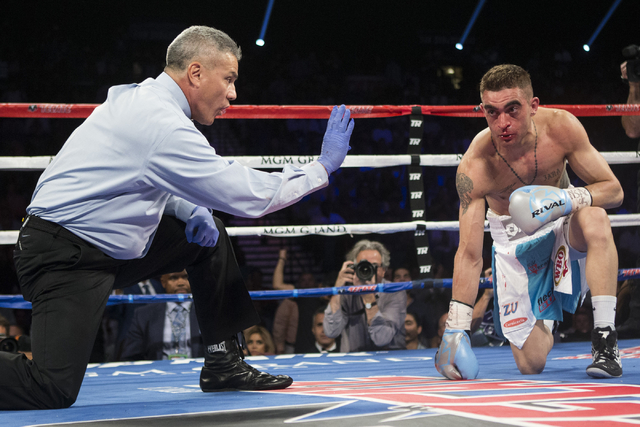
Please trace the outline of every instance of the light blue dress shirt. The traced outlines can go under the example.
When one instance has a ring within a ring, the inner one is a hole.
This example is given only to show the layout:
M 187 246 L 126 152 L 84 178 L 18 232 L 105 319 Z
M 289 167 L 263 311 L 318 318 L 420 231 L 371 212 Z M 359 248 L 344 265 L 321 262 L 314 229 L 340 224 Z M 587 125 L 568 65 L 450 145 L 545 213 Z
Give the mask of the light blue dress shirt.
M 72 134 L 52 162 L 41 175 L 27 212 L 60 225 L 117 259 L 142 258 L 147 252 L 163 213 L 187 221 L 196 205 L 245 217 L 258 217 L 291 205 L 310 193 L 327 185 L 328 177 L 324 167 L 316 161 L 298 168 L 287 164 L 282 172 L 268 173 L 252 169 L 220 157 L 191 120 L 191 111 L 186 98 L 179 86 L 169 75 L 162 73 L 157 79 L 150 78 L 139 84 L 121 85 L 110 88 L 106 102 L 97 108 Z

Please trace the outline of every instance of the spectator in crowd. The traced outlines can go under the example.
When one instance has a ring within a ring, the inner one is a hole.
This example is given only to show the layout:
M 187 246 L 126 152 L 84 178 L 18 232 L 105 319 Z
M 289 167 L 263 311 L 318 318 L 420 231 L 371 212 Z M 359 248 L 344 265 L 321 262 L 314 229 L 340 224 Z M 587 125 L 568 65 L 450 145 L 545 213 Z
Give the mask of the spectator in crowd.
M 282 300 L 275 313 L 273 327 L 273 337 L 277 354 L 287 353 L 288 354 L 294 353 L 299 320 L 299 312 L 297 300 L 290 298 Z M 308 272 L 303 272 L 299 277 L 296 286 L 284 283 L 284 269 L 287 258 L 287 250 L 282 248 L 279 252 L 279 256 L 273 276 L 272 285 L 274 290 L 291 290 L 295 288 L 302 289 L 318 287 L 316 281 L 312 273 Z
M 267 329 L 259 325 L 254 325 L 254 326 L 244 331 L 244 335 L 246 343 L 247 354 L 251 356 L 271 355 L 275 354 L 275 347 L 271 335 Z
M 16 319 L 12 310 L 13 309 L 0 307 L 0 316 L 1 316 L 11 323 L 15 324 L 16 323 Z
M 446 324 L 448 316 L 448 312 L 441 315 L 438 321 L 438 325 L 437 334 L 430 340 L 429 347 L 432 348 L 437 348 L 440 344 L 446 328 Z
M 393 282 L 408 282 L 412 280 L 411 272 L 408 268 L 403 266 L 404 267 L 399 267 L 393 270 L 392 279 L 393 277 Z
M 317 309 L 312 318 L 313 321 L 311 331 L 315 339 L 315 349 L 308 351 L 308 353 L 331 353 L 340 351 L 339 342 L 335 339 L 327 336 L 324 332 L 324 328 L 323 323 L 325 315 L 324 313 L 325 307 L 321 307 Z
M 342 352 L 369 351 L 388 349 L 405 349 L 405 337 L 404 322 L 406 315 L 406 292 L 356 294 L 355 295 L 333 295 L 325 311 L 324 328 L 326 336 L 335 338 L 342 333 L 340 346 Z M 381 283 L 390 264 L 390 254 L 387 248 L 379 242 L 367 240 L 360 240 L 347 255 L 335 283 L 336 288 L 350 284 L 359 285 Z M 366 277 L 365 271 L 370 273 L 371 277 Z
M 169 360 L 181 358 L 204 357 L 204 350 L 196 316 L 191 301 L 155 303 L 148 304 L 135 310 L 133 320 L 123 343 L 121 360 Z M 160 279 L 162 286 L 167 294 L 190 294 L 191 290 L 187 272 L 183 271 L 162 275 Z
M 627 104 L 640 104 L 640 61 L 636 59 L 633 61 L 634 65 L 633 70 L 634 72 L 630 75 L 628 71 L 628 60 L 621 64 L 621 78 L 629 83 L 629 90 Z M 626 133 L 629 138 L 640 138 L 640 115 L 623 115 L 621 119 L 622 125 Z
M 276 310 L 278 306 L 278 302 L 274 300 L 252 300 L 252 303 L 260 318 L 259 324 L 269 330 L 273 330 L 273 324 Z M 264 277 L 264 273 L 259 267 L 253 266 L 247 266 L 247 268 L 243 269 L 243 275 L 245 279 L 246 286 L 249 291 L 264 291 L 268 289 L 263 285 Z
M 493 302 L 494 292 L 493 288 L 485 288 L 476 301 L 472 314 L 471 329 L 471 346 L 502 346 L 505 342 L 505 338 L 497 334 L 494 324 L 493 315 Z M 483 276 L 489 279 L 492 275 L 492 268 L 490 267 L 484 271 Z
M 297 302 L 292 298 L 287 298 L 282 300 L 275 314 L 273 326 L 273 336 L 276 354 L 289 354 L 294 353 L 299 317 L 299 312 Z
M 628 299 L 628 316 L 623 323 L 616 327 L 619 338 L 635 338 L 640 337 L 640 280 L 636 279 L 630 279 L 627 284 L 628 288 L 625 295 Z M 621 75 L 622 79 L 628 82 L 629 89 L 627 104 L 640 104 L 640 60 L 636 59 L 634 61 L 633 73 L 629 75 L 628 64 L 628 60 L 621 64 Z M 640 115 L 623 116 L 621 121 L 626 134 L 630 138 L 640 138 Z M 637 199 L 636 212 L 640 212 L 640 169 L 637 174 Z M 636 267 L 640 267 L 640 256 L 636 261 Z M 639 237 L 637 227 L 636 229 L 636 240 Z M 638 148 L 640 151 L 640 143 Z
M 630 304 L 631 293 L 635 285 L 634 279 L 626 279 L 626 280 L 618 282 L 617 288 L 616 323 L 618 325 L 623 325 L 629 317 L 630 313 L 629 303 Z
M 593 328 L 593 317 L 591 308 L 583 306 L 578 308 L 573 315 L 572 324 L 572 328 L 559 334 L 561 343 L 562 342 L 591 341 L 591 332 Z
M 405 321 L 404 325 L 406 334 L 405 336 L 406 346 L 407 349 L 423 349 L 427 348 L 423 343 L 421 338 L 422 328 L 419 318 L 415 313 L 408 311 L 406 315 Z
M 306 297 L 296 299 L 288 298 L 283 300 L 276 311 L 273 327 L 273 336 L 277 354 L 303 353 L 310 351 L 314 351 L 313 340 L 309 338 L 308 331 L 312 328 L 311 317 L 307 316 L 300 316 L 299 313 L 315 312 L 318 307 L 325 307 L 328 301 L 327 297 L 313 298 Z M 284 268 L 288 258 L 286 249 L 281 248 L 273 277 L 273 288 L 281 290 L 290 289 L 307 289 L 319 287 L 313 274 L 307 271 L 300 275 L 295 286 L 291 284 L 284 283 Z M 298 343 L 299 336 L 301 341 Z
M 435 306 L 429 298 L 430 290 L 418 289 L 411 289 L 406 291 L 407 297 L 407 312 L 411 312 L 417 317 L 418 323 L 422 326 L 420 334 L 421 340 L 428 340 L 435 335 L 436 331 L 435 325 L 437 321 Z M 410 269 L 404 265 L 393 270 L 392 278 L 393 282 L 409 282 L 413 280 Z
M 149 279 L 137 283 L 131 286 L 122 289 L 122 295 L 155 295 L 165 293 L 165 291 L 162 285 L 158 280 L 154 279 Z
M 320 310 L 325 310 L 330 300 L 328 296 L 313 298 L 312 297 L 298 298 L 296 301 L 299 313 L 304 313 L 298 319 L 298 325 L 295 344 L 295 353 L 303 353 L 316 352 L 316 338 L 308 332 L 314 328 L 314 323 L 312 317 L 304 314 L 307 313 L 314 313 Z M 323 287 L 330 287 L 334 285 L 337 277 L 338 272 L 336 270 L 325 273 L 320 286 Z M 339 348 L 339 340 L 336 339 L 337 348 Z
M 107 341 L 111 340 L 115 341 L 105 343 L 107 347 L 112 346 L 116 350 L 122 347 L 122 344 L 131 326 L 135 311 L 146 304 L 121 304 L 112 306 L 106 307 L 103 322 L 103 334 L 107 337 Z M 160 281 L 156 278 L 153 279 L 148 279 L 122 289 L 118 289 L 114 291 L 116 295 L 154 295 L 166 293 Z M 112 330 L 114 327 L 118 329 L 115 334 Z M 115 335 L 115 340 L 112 338 Z

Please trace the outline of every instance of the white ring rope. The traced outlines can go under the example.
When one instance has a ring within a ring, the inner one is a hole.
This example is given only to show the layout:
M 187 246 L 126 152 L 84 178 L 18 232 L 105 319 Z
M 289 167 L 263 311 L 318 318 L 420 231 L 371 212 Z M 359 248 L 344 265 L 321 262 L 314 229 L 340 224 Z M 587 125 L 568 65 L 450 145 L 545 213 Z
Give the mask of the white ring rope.
M 295 237 L 311 235 L 333 236 L 377 233 L 386 234 L 416 230 L 420 228 L 427 230 L 458 231 L 459 227 L 458 221 L 415 221 L 411 222 L 374 224 L 292 225 L 271 225 L 252 227 L 231 227 L 227 229 L 229 236 L 256 236 Z M 245 166 L 260 169 L 280 169 L 286 164 L 302 166 L 316 160 L 317 156 L 291 155 L 281 156 L 253 156 L 225 157 L 225 159 L 237 161 Z M 347 156 L 341 167 L 386 167 L 411 165 L 412 155 L 359 155 L 357 156 Z M 0 157 L 0 170 L 17 171 L 32 171 L 45 169 L 55 156 L 39 156 L 37 157 Z M 462 158 L 462 154 L 445 154 L 441 155 L 420 155 L 420 166 L 457 166 Z M 640 163 L 640 152 L 601 152 L 602 156 L 610 164 L 619 164 Z M 640 226 L 640 214 L 609 215 L 612 227 Z M 16 244 L 19 231 L 0 231 L 0 245 Z M 485 231 L 488 231 L 488 222 L 485 222 Z
M 296 166 L 302 166 L 316 160 L 318 156 L 302 155 L 281 155 L 279 156 L 240 156 L 236 157 L 224 156 L 226 160 L 238 162 L 245 166 L 257 169 L 279 169 L 288 164 Z M 371 167 L 376 168 L 411 165 L 412 155 L 348 155 L 341 167 Z M 15 171 L 33 171 L 45 169 L 55 156 L 46 156 L 26 157 L 0 157 L 0 170 Z M 458 166 L 463 154 L 442 154 L 440 155 L 420 155 L 420 166 Z M 631 152 L 600 152 L 604 159 L 610 164 L 627 164 L 640 163 L 640 153 L 633 151 Z
M 459 221 L 441 221 L 437 222 L 427 221 L 414 221 L 410 222 L 369 224 L 331 224 L 309 225 L 269 225 L 246 227 L 230 227 L 226 229 L 230 236 L 259 236 L 282 237 L 296 237 L 312 235 L 334 236 L 345 235 L 378 234 L 389 234 L 401 232 L 414 231 L 420 228 L 426 230 L 457 231 L 459 227 Z M 609 216 L 612 227 L 640 226 L 640 214 L 618 214 Z M 11 231 L 0 231 L 0 245 L 16 244 L 19 231 L 13 230 Z M 489 231 L 488 221 L 485 221 L 485 231 Z
M 387 234 L 412 231 L 417 235 L 428 230 L 459 231 L 459 221 L 419 221 L 377 224 L 333 224 L 311 225 L 267 225 L 247 227 L 231 227 L 226 229 L 230 236 L 251 236 L 296 237 L 312 235 L 330 236 L 372 234 Z M 451 167 L 459 164 L 464 154 L 407 155 L 351 155 L 346 157 L 341 167 L 350 168 L 376 168 L 402 166 Z M 288 164 L 299 168 L 318 159 L 316 155 L 297 155 L 223 157 L 229 161 L 236 161 L 244 166 L 256 169 L 279 169 Z M 288 297 L 315 296 L 318 291 L 327 294 L 372 292 L 371 286 L 345 288 L 325 288 L 304 290 L 251 292 L 253 299 L 279 299 Z M 11 171 L 33 171 L 44 170 L 53 160 L 55 156 L 39 156 L 23 157 L 0 157 L 0 170 Z M 421 282 L 396 283 L 375 285 L 376 290 L 382 292 L 394 292 L 400 290 L 397 286 L 405 286 L 401 289 L 408 289 L 415 287 L 450 287 L 453 279 L 427 279 Z M 640 163 L 640 152 L 600 152 L 604 159 L 610 164 L 631 164 Z M 640 226 L 640 214 L 608 215 L 612 227 Z M 31 304 L 24 301 L 21 296 L 10 296 L 0 295 L 0 307 L 27 308 Z M 18 238 L 19 231 L 0 231 L 0 245 L 15 244 Z M 110 303 L 123 303 L 150 302 L 136 299 L 147 296 L 110 296 Z M 619 270 L 619 279 L 640 277 L 640 269 Z M 421 144 L 422 138 L 415 138 L 410 134 L 409 142 L 410 152 Z M 412 210 L 412 218 L 424 218 L 423 210 Z M 426 248 L 417 247 L 418 256 Z M 488 222 L 484 221 L 485 232 L 489 230 Z M 480 279 L 481 288 L 487 284 Z M 179 301 L 183 300 L 185 296 L 179 295 Z M 623 105 L 625 112 L 629 106 Z M 29 106 L 29 112 L 35 111 Z

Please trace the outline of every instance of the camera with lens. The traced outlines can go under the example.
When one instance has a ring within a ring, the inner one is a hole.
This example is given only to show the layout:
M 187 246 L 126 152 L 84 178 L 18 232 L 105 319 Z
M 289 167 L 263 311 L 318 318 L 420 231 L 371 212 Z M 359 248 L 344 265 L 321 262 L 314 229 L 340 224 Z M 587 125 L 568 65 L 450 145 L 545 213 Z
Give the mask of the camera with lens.
M 375 275 L 377 270 L 377 266 L 366 260 L 360 260 L 356 265 L 351 264 L 351 268 L 353 268 L 357 277 L 361 280 L 365 282 L 371 279 Z
M 627 75 L 628 81 L 632 82 L 636 82 L 640 81 L 640 47 L 637 45 L 629 45 L 622 50 L 622 53 L 627 63 Z
M 19 348 L 18 341 L 15 337 L 0 336 L 0 351 L 4 352 L 17 353 Z
M 29 336 L 24 335 L 14 336 L 9 336 L 0 334 L 0 351 L 3 352 L 15 353 L 22 352 L 31 352 L 31 342 Z

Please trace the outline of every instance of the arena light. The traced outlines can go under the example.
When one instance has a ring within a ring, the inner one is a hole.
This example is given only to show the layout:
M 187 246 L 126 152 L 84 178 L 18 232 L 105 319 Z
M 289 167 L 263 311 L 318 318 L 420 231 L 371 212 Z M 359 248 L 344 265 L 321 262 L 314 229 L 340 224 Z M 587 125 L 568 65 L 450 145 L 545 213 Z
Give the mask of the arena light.
M 465 42 L 475 22 L 475 21 L 479 14 L 486 0 L 479 0 L 473 13 L 470 19 L 460 40 L 455 46 L 457 50 L 462 50 Z
M 269 0 L 263 22 L 259 37 L 256 41 L 256 45 L 260 46 L 264 46 L 265 42 L 264 40 L 268 24 L 273 6 L 274 2 L 274 0 Z
M 594 41 L 619 4 L 620 4 L 621 0 L 615 0 L 605 16 L 602 20 L 589 40 L 583 47 L 586 52 L 590 51 L 590 46 L 592 46 Z

